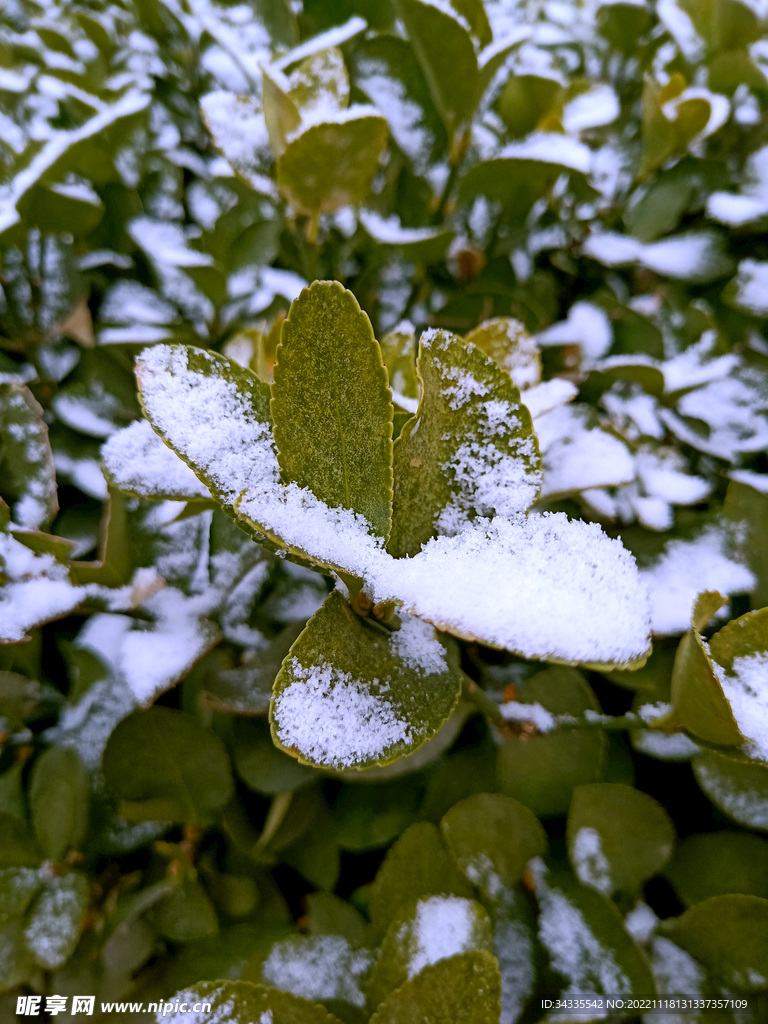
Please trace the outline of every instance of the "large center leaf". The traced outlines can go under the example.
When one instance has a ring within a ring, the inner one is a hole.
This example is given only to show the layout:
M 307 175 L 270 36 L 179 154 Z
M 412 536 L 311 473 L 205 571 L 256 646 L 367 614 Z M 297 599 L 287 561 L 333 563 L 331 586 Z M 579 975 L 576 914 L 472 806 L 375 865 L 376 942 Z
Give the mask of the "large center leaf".
M 306 487 L 330 507 L 344 507 L 362 515 L 379 535 L 386 538 L 390 525 L 392 485 L 392 408 L 382 356 L 367 315 L 360 308 L 353 295 L 336 282 L 315 282 L 294 301 L 282 331 L 272 393 L 272 410 L 279 462 L 284 480 Z
M 395 446 L 395 480 L 392 534 L 387 548 L 397 557 L 416 554 L 424 543 L 437 533 L 455 535 L 476 516 L 511 515 L 525 511 L 537 497 L 541 480 L 540 459 L 528 409 L 521 404 L 519 392 L 505 372 L 479 349 L 444 331 L 427 331 L 421 337 L 417 369 L 422 383 L 422 396 L 416 416 L 405 425 Z
M 271 713 L 275 741 L 306 763 L 335 768 L 364 768 L 375 764 L 388 763 L 416 749 L 435 734 L 454 708 L 462 685 L 454 651 L 439 642 L 432 628 L 416 619 L 406 618 L 399 631 L 389 634 L 358 618 L 338 592 L 332 593 L 291 649 L 276 680 Z

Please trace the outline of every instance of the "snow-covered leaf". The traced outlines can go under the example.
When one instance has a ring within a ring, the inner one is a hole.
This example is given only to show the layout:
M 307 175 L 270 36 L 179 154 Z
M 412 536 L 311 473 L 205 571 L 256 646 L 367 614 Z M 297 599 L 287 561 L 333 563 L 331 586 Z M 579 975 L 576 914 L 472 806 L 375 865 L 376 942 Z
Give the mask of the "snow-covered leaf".
M 104 465 L 110 483 L 122 491 L 150 500 L 211 500 L 211 493 L 188 466 L 155 432 L 147 420 L 138 420 L 126 428 L 113 434 L 102 450 Z
M 62 967 L 72 954 L 79 940 L 89 898 L 89 884 L 85 875 L 74 872 L 59 876 L 55 876 L 46 880 L 42 892 L 38 895 L 27 916 L 24 929 L 24 942 L 39 967 L 49 971 Z
M 332 1015 L 323 1007 L 311 1001 L 265 985 L 255 985 L 246 981 L 204 981 L 176 993 L 169 1014 L 165 1009 L 165 1003 L 161 1002 L 156 1021 L 160 1024 L 185 1024 L 186 1010 L 177 1012 L 173 1008 L 176 1002 L 190 1004 L 197 1003 L 211 1007 L 206 1011 L 198 1011 L 200 1024 L 214 1024 L 225 1019 L 233 1024 L 328 1024 L 341 1024 L 338 1018 Z
M 417 748 L 436 733 L 453 709 L 460 693 L 461 678 L 452 648 L 439 642 L 432 628 L 414 618 L 404 617 L 400 629 L 387 635 L 359 618 L 337 592 L 329 597 L 291 649 L 275 682 L 271 715 L 275 740 L 286 750 L 306 763 L 335 768 L 364 767 L 394 761 Z
M 746 614 L 728 623 L 711 638 L 709 646 L 714 670 L 741 732 L 748 740 L 747 753 L 763 761 L 768 761 L 768 709 L 763 693 L 765 681 L 768 677 L 768 607 Z
M 699 785 L 711 802 L 728 817 L 747 828 L 768 832 L 768 766 L 735 754 L 731 756 L 707 750 L 694 757 L 692 764 L 694 774 Z
M 48 526 L 58 510 L 55 472 L 47 428 L 42 420 L 42 410 L 28 389 L 21 384 L 0 384 L 0 468 L 3 477 L 2 492 L 10 503 L 12 519 L 17 525 L 30 529 L 40 529 Z
M 541 357 L 535 340 L 531 338 L 522 323 L 511 318 L 501 317 L 483 322 L 466 336 L 465 340 L 475 345 L 507 371 L 518 389 L 524 391 L 541 383 Z

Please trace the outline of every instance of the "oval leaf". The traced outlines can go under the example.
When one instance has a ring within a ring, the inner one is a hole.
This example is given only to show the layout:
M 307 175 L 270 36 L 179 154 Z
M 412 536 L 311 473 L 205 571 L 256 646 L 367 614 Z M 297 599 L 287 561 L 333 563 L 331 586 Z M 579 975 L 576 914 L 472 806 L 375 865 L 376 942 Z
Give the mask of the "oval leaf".
M 53 746 L 46 750 L 36 761 L 32 773 L 29 792 L 32 822 L 37 840 L 46 858 L 59 862 L 70 848 L 79 849 L 87 832 L 90 789 L 88 774 L 77 752 L 71 748 Z
M 201 1024 L 212 1024 L 226 1020 L 228 1024 L 253 1024 L 258 1021 L 273 1024 L 342 1024 L 339 1020 L 316 1003 L 264 985 L 255 985 L 246 981 L 208 981 L 178 992 L 166 1003 L 161 1002 L 156 1018 L 157 1024 L 183 1024 L 188 1012 L 175 1011 L 176 1002 L 190 1004 L 201 1003 L 203 1008 L 197 1012 L 196 1020 Z
M 768 766 L 736 756 L 728 756 L 715 752 L 706 752 L 695 757 L 692 762 L 693 771 L 699 786 L 716 807 L 735 821 L 750 828 L 768 831 Z
M 682 901 L 687 905 L 698 903 L 710 897 L 733 893 L 768 898 L 768 840 L 750 833 L 730 829 L 722 831 L 692 835 L 682 841 L 664 872 Z
M 538 385 L 541 381 L 542 368 L 540 351 L 537 344 L 520 321 L 505 316 L 483 322 L 466 336 L 466 342 L 475 345 L 509 374 L 516 387 L 520 390 Z
M 379 536 L 386 537 L 390 530 L 392 490 L 392 404 L 381 353 L 367 315 L 361 310 L 354 296 L 337 282 L 316 281 L 293 302 L 282 329 L 274 375 L 271 407 L 279 462 L 284 481 L 309 489 L 328 506 L 348 508 L 364 517 Z
M 306 763 L 335 768 L 360 768 L 391 762 L 415 750 L 436 733 L 454 709 L 462 686 L 454 649 L 443 645 L 430 627 L 413 618 L 405 617 L 399 631 L 388 633 L 359 618 L 337 591 L 332 593 L 291 649 L 276 680 L 270 714 L 276 743 Z

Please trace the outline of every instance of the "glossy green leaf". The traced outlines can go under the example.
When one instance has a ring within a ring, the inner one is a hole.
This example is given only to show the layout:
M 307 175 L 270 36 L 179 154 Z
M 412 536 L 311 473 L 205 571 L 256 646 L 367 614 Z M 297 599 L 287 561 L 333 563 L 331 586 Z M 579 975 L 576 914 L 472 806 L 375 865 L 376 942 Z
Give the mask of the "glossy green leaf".
M 496 103 L 498 111 L 514 138 L 520 138 L 535 130 L 539 124 L 548 120 L 561 118 L 564 98 L 564 89 L 557 79 L 532 74 L 510 75 L 503 88 Z
M 744 738 L 739 729 L 714 668 L 710 654 L 702 639 L 700 632 L 725 599 L 719 594 L 705 593 L 699 596 L 692 617 L 693 629 L 684 635 L 678 647 L 673 668 L 671 696 L 673 718 L 694 737 L 710 743 L 725 746 L 742 744 Z
M 455 866 L 435 826 L 424 822 L 412 825 L 389 850 L 374 880 L 370 894 L 369 911 L 373 940 L 380 941 L 400 907 L 414 900 L 432 895 L 451 895 L 470 898 L 473 891 Z
M 688 906 L 712 897 L 732 893 L 768 898 L 768 840 L 748 832 L 729 829 L 688 836 L 679 844 L 672 859 L 664 871 L 679 898 Z
M 768 608 L 762 608 L 732 620 L 711 637 L 709 645 L 713 660 L 729 674 L 734 671 L 734 662 L 738 659 L 765 654 L 768 649 Z
M 463 800 L 446 813 L 441 822 L 442 834 L 458 866 L 466 877 L 478 890 L 486 903 L 493 903 L 502 888 L 509 889 L 520 881 L 530 859 L 545 854 L 547 847 L 546 833 L 536 817 L 526 806 L 503 794 L 481 793 Z
M 550 957 L 550 968 L 567 983 L 561 996 L 597 994 L 624 996 L 647 994 L 654 991 L 653 978 L 645 958 L 626 930 L 615 904 L 590 888 L 580 884 L 567 872 L 549 872 L 540 861 L 533 874 L 539 909 L 538 934 Z M 590 1014 L 588 1008 L 584 1019 L 593 1020 L 602 1019 L 599 1009 Z
M 37 840 L 47 859 L 60 861 L 69 849 L 80 849 L 87 831 L 90 795 L 90 784 L 87 771 L 78 753 L 73 748 L 54 746 L 47 749 L 36 761 L 32 772 L 29 795 L 32 822 Z
M 375 1010 L 391 992 L 432 964 L 456 955 L 485 950 L 491 951 L 493 932 L 490 918 L 478 902 L 453 896 L 438 895 L 426 897 L 403 906 L 389 925 L 368 983 L 367 1002 L 370 1010 Z
M 692 761 L 693 772 L 700 787 L 715 806 L 734 821 L 749 828 L 768 831 L 768 765 L 737 756 L 729 756 L 712 751 L 699 754 Z
M 343 848 L 357 852 L 385 847 L 416 820 L 419 793 L 412 779 L 404 778 L 371 786 L 367 785 L 347 785 L 343 787 L 332 808 L 335 831 L 339 842 Z
M 510 375 L 514 384 L 521 390 L 539 384 L 541 380 L 541 357 L 538 346 L 520 321 L 505 317 L 499 317 L 482 323 L 466 336 L 465 341 L 475 345 L 480 349 Z
M 739 894 L 728 894 L 709 898 L 692 906 L 679 917 L 663 923 L 660 930 L 707 968 L 720 984 L 738 992 L 758 991 L 765 988 L 768 975 L 768 900 L 759 897 Z
M 58 877 L 52 877 L 47 880 L 42 891 L 35 900 L 25 920 L 24 933 L 25 944 L 39 966 L 46 970 L 54 970 L 62 966 L 69 959 L 79 941 L 89 898 L 89 884 L 85 875 L 75 872 Z
M 501 991 L 498 967 L 494 957 L 489 952 L 475 952 L 452 957 L 429 966 L 389 995 L 370 1020 L 372 1024 L 423 1024 L 428 1021 L 432 1024 L 455 1024 L 458 1020 L 465 1024 L 495 1024 L 499 1020 Z
M 199 1012 L 201 1024 L 212 1024 L 224 1015 L 231 1024 L 249 1024 L 271 1018 L 271 1024 L 340 1024 L 339 1020 L 316 1003 L 264 985 L 255 985 L 246 981 L 207 981 L 177 993 L 170 1002 L 202 1003 L 210 1008 Z
M 293 138 L 278 161 L 277 178 L 280 191 L 296 212 L 308 215 L 315 219 L 321 214 L 334 212 L 342 207 L 361 202 L 367 195 L 387 139 L 387 125 L 383 118 L 369 112 L 367 107 L 352 108 L 343 119 L 326 121 L 312 125 Z
M 264 795 L 271 795 L 292 790 L 312 779 L 315 773 L 312 769 L 290 757 L 274 746 L 268 725 L 264 721 L 239 718 L 235 722 L 232 749 L 236 770 L 241 779 L 252 789 Z
M 402 19 L 433 99 L 448 132 L 449 139 L 453 139 L 456 132 L 472 115 L 479 97 L 479 71 L 472 41 L 461 16 L 453 16 L 443 9 L 420 0 L 398 0 L 397 9 Z M 440 39 L 440 46 L 434 46 L 434 39 Z
M 283 324 L 272 391 L 274 433 L 283 480 L 308 488 L 331 508 L 341 507 L 351 509 L 365 518 L 379 536 L 386 537 L 390 530 L 392 479 L 392 405 L 381 353 L 368 318 L 351 293 L 335 282 L 316 282 L 292 303 L 288 318 Z
M 606 753 L 606 737 L 601 731 L 583 731 L 573 730 L 552 735 L 536 734 L 524 738 L 514 736 L 504 737 L 497 754 L 497 776 L 499 789 L 527 806 L 536 816 L 549 817 L 567 813 L 574 787 L 599 780 Z M 526 681 L 517 698 L 522 704 L 537 704 L 554 714 L 582 715 L 587 711 L 599 711 L 599 706 L 581 674 L 572 669 L 551 668 L 538 673 Z
M 195 824 L 204 822 L 228 801 L 232 791 L 232 779 L 228 756 L 220 739 L 185 713 L 160 706 L 154 706 L 148 710 L 136 712 L 121 721 L 111 734 L 104 753 L 102 767 L 108 786 L 123 801 L 121 808 L 123 816 L 136 821 L 172 820 Z
M 147 919 L 159 934 L 175 942 L 190 942 L 215 934 L 218 930 L 218 919 L 214 908 L 209 897 L 199 882 L 193 879 L 185 879 L 181 884 L 174 887 L 171 892 L 156 903 L 147 914 Z
M 2 477 L 1 493 L 10 505 L 13 521 L 20 526 L 32 529 L 42 529 L 49 525 L 58 509 L 55 471 L 47 427 L 43 421 L 43 411 L 27 388 L 19 384 L 0 384 L 0 473 Z
M 662 109 L 661 93 L 650 77 L 646 77 L 643 88 L 642 99 L 642 125 L 643 147 L 641 174 L 647 175 L 664 164 L 677 148 L 677 137 L 674 125 L 665 115 Z
M 422 392 L 417 414 L 402 430 L 394 451 L 394 474 L 393 527 L 387 547 L 396 558 L 415 554 L 437 532 L 453 534 L 477 516 L 509 515 L 526 510 L 538 495 L 541 477 L 539 453 L 529 414 L 508 376 L 485 354 L 445 331 L 423 333 L 420 341 L 418 369 Z
M 759 608 L 768 605 L 768 495 L 744 483 L 733 481 L 729 484 L 725 502 L 724 511 L 735 527 L 734 531 L 740 555 L 750 568 L 756 578 L 757 584 L 750 597 L 752 608 Z
M 646 880 L 659 872 L 670 858 L 675 842 L 674 826 L 660 804 L 648 795 L 630 786 L 603 782 L 577 786 L 574 791 L 568 815 L 567 834 L 569 858 L 574 872 L 582 883 L 607 896 L 619 891 L 636 895 Z
M 362 768 L 393 761 L 413 751 L 436 733 L 456 705 L 462 685 L 454 645 L 441 643 L 432 628 L 409 616 L 398 631 L 388 632 L 358 617 L 338 592 L 332 593 L 290 650 L 275 683 L 271 715 L 273 735 L 278 745 L 307 764 L 330 767 Z

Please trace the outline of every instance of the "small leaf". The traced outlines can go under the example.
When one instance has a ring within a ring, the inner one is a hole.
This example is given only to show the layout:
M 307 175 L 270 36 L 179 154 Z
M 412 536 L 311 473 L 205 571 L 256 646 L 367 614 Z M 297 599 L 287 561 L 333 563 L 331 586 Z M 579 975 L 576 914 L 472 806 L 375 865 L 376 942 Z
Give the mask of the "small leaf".
M 471 38 L 461 17 L 452 15 L 448 11 L 421 0 L 397 0 L 397 8 L 420 65 L 436 107 L 442 117 L 450 140 L 454 139 L 457 129 L 470 119 L 479 98 L 479 70 Z M 433 44 L 436 39 L 440 40 L 440 46 Z
M 429 823 L 423 822 L 412 825 L 389 850 L 372 884 L 370 895 L 369 908 L 373 941 L 380 941 L 400 907 L 416 899 L 439 894 L 471 898 L 472 891 L 452 861 L 435 826 Z
M 375 1010 L 391 992 L 432 964 L 453 956 L 483 950 L 491 951 L 493 934 L 490 918 L 478 902 L 454 896 L 437 895 L 424 898 L 402 907 L 390 924 L 382 944 L 368 984 L 368 1008 Z
M 630 786 L 612 783 L 596 783 L 575 787 L 568 815 L 567 833 L 569 857 L 574 872 L 582 883 L 609 897 L 618 890 L 636 896 L 646 880 L 659 872 L 672 854 L 675 838 L 674 828 L 664 809 L 648 795 Z
M 664 873 L 683 903 L 690 906 L 712 897 L 732 893 L 768 898 L 768 839 L 746 832 L 728 829 L 719 831 L 688 836 L 680 843 Z
M 220 739 L 211 731 L 202 727 L 190 715 L 161 706 L 154 706 L 148 710 L 136 712 L 121 721 L 110 736 L 104 753 L 102 767 L 108 786 L 124 801 L 123 814 L 129 813 L 132 820 L 173 820 L 194 824 L 206 823 L 213 812 L 225 805 L 232 793 L 232 780 L 228 756 Z
M 674 152 L 677 146 L 677 137 L 674 124 L 666 117 L 662 109 L 661 93 L 650 77 L 646 76 L 643 87 L 642 100 L 642 127 L 643 147 L 641 175 L 646 176 L 663 165 Z
M 341 867 L 340 848 L 334 833 L 332 820 L 326 805 L 322 805 L 310 831 L 298 841 L 281 852 L 281 859 L 296 871 L 313 886 L 330 892 L 335 889 L 339 881 Z
M 90 792 L 90 785 L 87 771 L 76 751 L 69 747 L 51 746 L 36 761 L 32 772 L 29 794 L 32 823 L 39 844 L 46 858 L 59 862 L 69 849 L 79 850 L 87 833 Z
M 126 426 L 140 414 L 135 392 L 134 382 L 128 369 L 109 352 L 102 348 L 81 349 L 80 359 L 76 369 L 53 397 L 52 406 L 61 422 L 72 429 L 93 437 L 106 438 L 119 428 Z
M 27 947 L 39 966 L 46 970 L 56 970 L 66 962 L 74 951 L 79 940 L 89 898 L 89 885 L 85 874 L 71 873 L 63 876 L 50 878 L 32 906 L 25 923 L 24 938 Z
M 543 828 L 529 808 L 509 797 L 499 794 L 481 793 L 457 803 L 441 820 L 441 832 L 460 870 L 479 891 L 487 905 L 499 897 L 502 890 L 511 888 L 521 880 L 529 860 L 546 852 L 547 838 Z
M 768 832 L 768 765 L 735 756 L 728 756 L 713 751 L 699 754 L 692 761 L 693 772 L 701 789 L 717 808 L 738 823 L 750 828 Z
M 170 1002 L 202 1003 L 211 1008 L 199 1014 L 200 1024 L 214 1024 L 218 1020 L 227 1020 L 228 1024 L 253 1024 L 257 1021 L 273 1024 L 342 1024 L 339 1020 L 316 1003 L 264 985 L 255 985 L 245 981 L 205 981 L 176 993 Z M 163 1002 L 156 1018 L 158 1024 L 163 1024 Z
M 353 106 L 336 120 L 331 118 L 311 125 L 291 140 L 278 162 L 277 178 L 280 191 L 296 212 L 305 214 L 316 220 L 319 216 L 362 201 L 367 195 L 387 140 L 387 122 L 367 106 Z
M 274 741 L 305 763 L 328 767 L 362 768 L 393 761 L 416 749 L 435 734 L 452 712 L 460 694 L 461 682 L 454 646 L 443 646 L 430 627 L 413 618 L 405 617 L 399 631 L 387 633 L 358 617 L 338 592 L 333 592 L 290 650 L 275 683 L 271 715 Z
M 272 391 L 272 411 L 278 459 L 284 480 L 308 488 L 328 506 L 349 508 L 365 518 L 379 536 L 386 537 L 390 529 L 392 481 L 392 404 L 381 354 L 368 318 L 351 293 L 336 282 L 315 282 L 292 303 L 288 318 L 283 324 Z
M 199 883 L 192 879 L 186 879 L 179 885 L 175 886 L 171 892 L 156 903 L 147 914 L 147 919 L 160 935 L 176 942 L 190 942 L 215 934 L 218 930 L 218 918 L 209 897 Z
M 539 453 L 528 410 L 522 405 L 518 391 L 504 372 L 475 346 L 469 346 L 448 332 L 429 331 L 421 336 L 418 364 L 422 393 L 416 416 L 403 428 L 393 451 L 395 476 L 392 533 L 387 547 L 396 558 L 415 554 L 436 533 L 454 534 L 477 516 L 509 515 L 525 511 L 537 497 L 541 479 Z
M 435 1024 L 495 1024 L 499 1020 L 501 987 L 498 966 L 492 954 L 484 951 L 458 955 L 431 965 L 390 994 L 371 1019 L 370 1024 Z
M 10 504 L 13 521 L 20 526 L 30 529 L 42 529 L 50 524 L 58 509 L 55 471 L 47 427 L 42 420 L 43 411 L 27 388 L 20 384 L 0 384 L 0 473 L 2 477 L 2 493 Z
M 575 786 L 598 781 L 606 752 L 606 740 L 604 732 L 572 730 L 555 735 L 535 734 L 522 741 L 514 737 L 505 738 L 498 751 L 497 772 L 499 789 L 522 803 L 541 818 L 566 814 Z M 537 704 L 553 714 L 583 715 L 587 711 L 599 711 L 599 705 L 580 673 L 568 668 L 551 668 L 538 673 L 525 682 L 517 698 L 522 705 Z
M 235 720 L 232 748 L 233 757 L 238 775 L 251 789 L 268 796 L 290 791 L 310 781 L 316 775 L 313 770 L 285 754 L 274 745 L 268 725 L 264 722 L 239 718 Z
M 735 894 L 712 897 L 692 906 L 679 917 L 662 923 L 659 930 L 688 952 L 707 969 L 721 985 L 738 992 L 752 992 L 764 989 L 768 975 L 768 900 L 754 896 Z
M 499 317 L 482 323 L 465 337 L 466 342 L 476 345 L 480 349 L 510 375 L 515 386 L 521 390 L 537 385 L 541 382 L 541 357 L 538 346 L 520 321 L 506 317 Z

